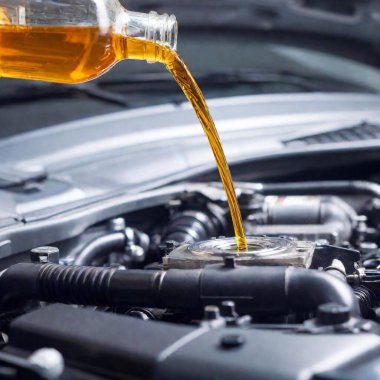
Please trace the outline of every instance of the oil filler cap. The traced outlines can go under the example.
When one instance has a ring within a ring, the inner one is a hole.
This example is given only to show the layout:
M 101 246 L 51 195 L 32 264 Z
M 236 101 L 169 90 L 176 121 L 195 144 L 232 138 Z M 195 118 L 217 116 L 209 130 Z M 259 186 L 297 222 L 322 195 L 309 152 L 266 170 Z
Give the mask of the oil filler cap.
M 350 309 L 346 306 L 335 303 L 327 303 L 319 306 L 317 313 L 317 318 L 316 322 L 320 325 L 332 325 L 341 324 L 349 321 L 350 317 Z

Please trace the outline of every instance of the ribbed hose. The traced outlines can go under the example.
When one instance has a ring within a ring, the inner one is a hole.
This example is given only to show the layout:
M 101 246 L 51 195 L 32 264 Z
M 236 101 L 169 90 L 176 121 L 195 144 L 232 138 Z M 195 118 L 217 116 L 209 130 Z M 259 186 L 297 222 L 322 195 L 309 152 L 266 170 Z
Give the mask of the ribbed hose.
M 376 303 L 376 296 L 373 292 L 373 291 L 368 288 L 364 286 L 361 285 L 356 287 L 353 290 L 356 297 L 358 298 L 360 307 L 361 313 L 364 317 L 367 317 Z
M 218 236 L 223 231 L 223 224 L 222 217 L 218 217 L 209 213 L 193 210 L 188 210 L 177 213 L 171 220 L 161 241 L 173 240 L 181 243 L 185 241 L 189 242 L 200 241 L 207 239 L 211 236 Z
M 57 302 L 77 304 L 92 305 L 104 305 L 111 304 L 111 299 L 109 294 L 110 286 L 110 281 L 116 269 L 107 269 L 96 267 L 74 267 L 51 264 L 45 264 L 40 268 L 38 279 L 38 290 L 42 299 L 48 302 Z
M 212 304 L 218 305 L 224 300 L 233 300 L 239 312 L 256 312 L 285 313 L 290 311 L 315 312 L 321 304 L 332 302 L 347 306 L 353 315 L 360 315 L 357 299 L 349 286 L 340 279 L 321 271 L 276 266 L 266 267 L 249 267 L 239 266 L 228 268 L 222 265 L 214 265 L 201 269 L 186 270 L 174 269 L 166 271 L 132 270 L 122 270 L 94 267 L 65 266 L 54 264 L 14 264 L 0 275 L 0 305 L 4 308 L 12 305 L 14 300 L 35 299 L 45 301 L 86 305 L 113 306 L 131 305 L 186 310 L 201 310 L 204 306 Z

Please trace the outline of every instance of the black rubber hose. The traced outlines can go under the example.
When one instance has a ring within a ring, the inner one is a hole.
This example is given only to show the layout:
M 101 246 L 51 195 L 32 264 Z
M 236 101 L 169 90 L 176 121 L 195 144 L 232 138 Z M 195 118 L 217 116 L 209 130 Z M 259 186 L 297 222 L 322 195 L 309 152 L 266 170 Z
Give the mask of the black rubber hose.
M 87 265 L 91 265 L 93 261 L 101 257 L 106 254 L 108 254 L 114 250 L 122 250 L 125 246 L 126 242 L 126 238 L 124 232 L 115 232 L 97 238 L 90 242 L 81 252 L 75 259 L 74 264 L 83 266 Z
M 359 315 L 359 308 L 357 300 L 350 287 L 343 281 L 327 273 L 299 268 L 274 267 L 252 267 L 238 266 L 234 268 L 227 268 L 221 265 L 208 266 L 202 269 L 187 270 L 173 269 L 166 271 L 123 270 L 89 267 L 63 266 L 55 264 L 15 264 L 3 272 L 0 278 L 0 294 L 3 308 L 15 299 L 36 299 L 49 302 L 71 303 L 85 305 L 114 306 L 126 305 L 168 308 L 186 310 L 201 310 L 204 305 L 219 304 L 224 300 L 233 300 L 240 312 L 260 312 L 283 313 L 291 311 L 316 311 L 319 305 L 332 302 L 348 306 L 352 315 Z
M 362 316 L 368 318 L 366 317 L 370 317 L 371 313 L 373 313 L 373 310 L 376 306 L 377 302 L 377 298 L 375 292 L 372 290 L 366 287 L 366 286 L 361 285 L 359 286 L 358 286 L 353 289 L 354 293 L 358 299 Z
M 278 194 L 285 195 L 328 195 L 335 194 L 344 195 L 361 194 L 363 195 L 368 194 L 380 198 L 380 185 L 367 181 L 312 181 L 308 182 L 282 183 L 272 183 L 260 184 L 259 192 L 268 195 L 274 195 Z
M 342 279 L 330 274 L 316 270 L 308 270 L 296 268 L 292 268 L 287 271 L 287 276 L 286 280 L 287 286 L 287 297 L 291 310 L 298 310 L 304 308 L 311 310 L 322 304 L 330 302 L 348 306 L 352 315 L 359 316 L 360 312 L 358 301 L 350 287 Z
M 162 238 L 163 241 L 173 240 L 180 243 L 187 241 L 188 242 L 192 242 L 205 240 L 213 236 L 218 236 L 222 233 L 225 222 L 223 216 L 216 213 L 198 211 L 196 210 L 186 210 L 177 213 L 170 221 Z

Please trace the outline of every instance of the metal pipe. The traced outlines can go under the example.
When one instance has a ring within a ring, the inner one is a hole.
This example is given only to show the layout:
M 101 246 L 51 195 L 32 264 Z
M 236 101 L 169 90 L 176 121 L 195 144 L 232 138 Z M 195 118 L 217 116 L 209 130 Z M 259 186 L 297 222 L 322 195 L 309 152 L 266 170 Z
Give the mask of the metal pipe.
M 311 182 L 277 183 L 260 184 L 260 188 L 259 192 L 269 195 L 277 194 L 286 195 L 326 195 L 337 194 L 341 195 L 346 194 L 348 195 L 353 194 L 365 194 L 374 196 L 380 198 L 380 186 L 375 183 L 367 181 L 309 181 Z
M 126 237 L 124 232 L 115 232 L 97 238 L 90 242 L 81 252 L 75 259 L 74 264 L 83 266 L 86 265 L 91 265 L 93 261 L 115 250 L 119 251 L 124 249 L 126 244 Z

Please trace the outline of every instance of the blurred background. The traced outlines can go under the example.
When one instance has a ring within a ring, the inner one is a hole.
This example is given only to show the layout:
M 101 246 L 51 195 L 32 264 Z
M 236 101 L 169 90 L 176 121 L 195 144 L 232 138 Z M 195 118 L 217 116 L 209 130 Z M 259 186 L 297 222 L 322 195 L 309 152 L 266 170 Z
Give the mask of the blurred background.
M 380 2 L 368 0 L 158 0 L 130 0 L 122 2 L 129 10 L 147 12 L 151 10 L 175 14 L 179 22 L 178 50 L 198 80 L 207 98 L 254 94 L 307 92 L 354 92 L 375 93 L 380 91 Z M 185 98 L 169 74 L 161 64 L 150 64 L 140 61 L 126 61 L 120 63 L 105 75 L 90 83 L 66 86 L 46 83 L 1 79 L 0 86 L 1 137 L 91 116 L 151 105 L 184 102 Z

